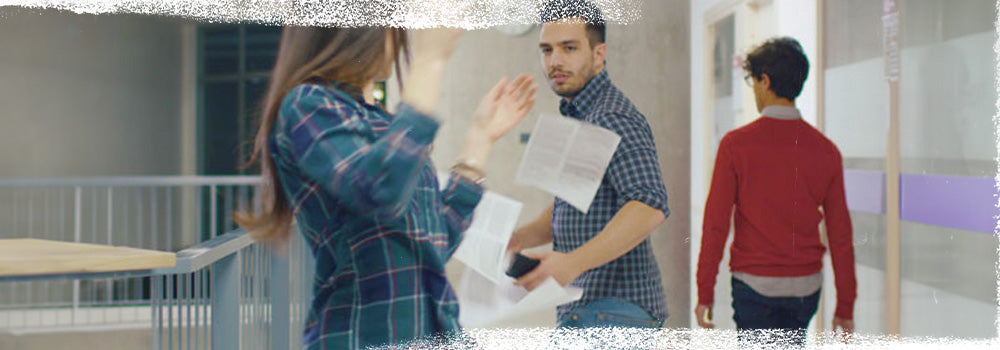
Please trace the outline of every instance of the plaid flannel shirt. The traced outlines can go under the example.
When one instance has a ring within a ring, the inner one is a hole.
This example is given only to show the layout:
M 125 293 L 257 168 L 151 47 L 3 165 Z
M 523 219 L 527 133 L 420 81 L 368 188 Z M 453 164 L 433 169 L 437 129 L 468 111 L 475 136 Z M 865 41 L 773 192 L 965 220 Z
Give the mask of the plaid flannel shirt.
M 305 84 L 294 87 L 284 98 L 270 140 L 270 149 L 284 193 L 289 200 L 299 229 L 315 257 L 314 296 L 302 339 L 308 349 L 350 349 L 407 342 L 418 338 L 458 331 L 458 304 L 445 275 L 444 264 L 456 249 L 482 195 L 482 187 L 453 174 L 444 190 L 439 190 L 436 173 L 429 159 L 429 148 L 438 128 L 438 122 L 403 103 L 394 117 L 378 107 L 363 103 L 330 85 Z

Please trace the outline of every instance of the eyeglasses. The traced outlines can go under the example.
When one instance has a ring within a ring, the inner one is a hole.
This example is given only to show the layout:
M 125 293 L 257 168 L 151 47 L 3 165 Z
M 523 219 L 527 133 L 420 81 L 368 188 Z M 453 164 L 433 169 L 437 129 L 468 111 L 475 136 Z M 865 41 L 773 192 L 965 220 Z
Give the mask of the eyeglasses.
M 752 75 L 748 74 L 744 76 L 744 81 L 748 87 L 753 87 L 753 79 Z

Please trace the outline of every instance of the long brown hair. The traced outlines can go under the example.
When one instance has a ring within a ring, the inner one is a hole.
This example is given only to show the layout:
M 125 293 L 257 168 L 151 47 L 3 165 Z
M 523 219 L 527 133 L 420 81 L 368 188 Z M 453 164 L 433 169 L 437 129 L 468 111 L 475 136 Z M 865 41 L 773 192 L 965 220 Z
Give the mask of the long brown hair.
M 273 242 L 282 245 L 288 240 L 293 216 L 289 201 L 284 194 L 271 156 L 268 139 L 277 118 L 281 102 L 287 93 L 297 85 L 309 82 L 335 83 L 336 87 L 360 99 L 364 85 L 386 72 L 390 60 L 394 62 L 398 83 L 401 70 L 400 60 L 408 61 L 408 44 L 405 30 L 398 28 L 372 27 L 350 28 L 298 27 L 286 27 L 283 31 L 277 58 L 263 105 L 259 127 L 254 140 L 254 147 L 248 165 L 260 161 L 261 179 L 256 196 L 256 210 L 249 208 L 233 213 L 234 220 L 256 240 Z

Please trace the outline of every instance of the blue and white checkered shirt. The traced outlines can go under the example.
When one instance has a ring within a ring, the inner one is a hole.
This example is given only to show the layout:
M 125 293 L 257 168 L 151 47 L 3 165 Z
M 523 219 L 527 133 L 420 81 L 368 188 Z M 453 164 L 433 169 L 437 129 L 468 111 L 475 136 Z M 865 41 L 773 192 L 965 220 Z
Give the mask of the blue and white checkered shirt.
M 601 232 L 614 215 L 629 201 L 639 201 L 651 207 L 662 210 L 665 216 L 669 215 L 666 192 L 662 179 L 652 132 L 645 118 L 619 89 L 611 83 L 605 70 L 591 79 L 583 89 L 570 101 L 564 98 L 560 102 L 560 111 L 563 115 L 594 124 L 617 133 L 621 140 L 588 212 L 584 214 L 559 198 L 555 199 L 552 223 L 554 251 L 566 253 L 576 249 Z M 651 247 L 651 239 L 647 238 L 631 251 L 604 265 L 585 272 L 571 284 L 584 289 L 582 299 L 558 307 L 558 317 L 561 318 L 576 307 L 601 298 L 617 298 L 637 304 L 659 320 L 664 320 L 667 316 L 665 297 L 658 266 Z

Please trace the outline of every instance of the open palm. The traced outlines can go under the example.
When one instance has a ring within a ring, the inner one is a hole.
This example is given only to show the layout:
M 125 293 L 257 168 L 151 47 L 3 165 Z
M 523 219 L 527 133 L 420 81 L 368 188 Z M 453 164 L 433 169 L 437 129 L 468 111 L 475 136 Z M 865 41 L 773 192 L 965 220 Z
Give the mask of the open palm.
M 508 84 L 506 78 L 501 79 L 482 99 L 475 113 L 475 125 L 488 137 L 490 142 L 494 142 L 508 132 L 525 117 L 534 105 L 537 86 L 533 83 L 533 78 L 526 74 L 521 74 Z

